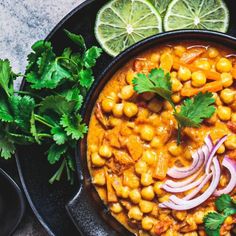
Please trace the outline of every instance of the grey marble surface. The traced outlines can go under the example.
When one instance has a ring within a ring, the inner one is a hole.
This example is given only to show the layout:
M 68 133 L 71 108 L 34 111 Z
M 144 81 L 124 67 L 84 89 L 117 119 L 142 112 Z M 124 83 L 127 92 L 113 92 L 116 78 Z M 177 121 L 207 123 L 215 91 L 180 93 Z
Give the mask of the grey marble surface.
M 0 0 L 0 58 L 8 58 L 11 62 L 13 68 L 15 72 L 23 71 L 26 63 L 26 56 L 30 51 L 31 46 L 36 40 L 43 39 L 64 16 L 75 7 L 82 3 L 85 0 Z M 32 214 L 32 212 L 28 207 L 24 218 L 20 225 L 14 234 L 14 236 L 46 236 L 47 234 Z M 19 86 L 20 81 L 16 81 L 16 86 Z

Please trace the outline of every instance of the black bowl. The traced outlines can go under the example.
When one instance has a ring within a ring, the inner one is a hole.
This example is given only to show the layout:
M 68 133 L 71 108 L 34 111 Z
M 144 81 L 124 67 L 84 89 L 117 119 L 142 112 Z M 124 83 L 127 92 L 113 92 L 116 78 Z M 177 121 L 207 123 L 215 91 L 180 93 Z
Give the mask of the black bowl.
M 25 206 L 22 193 L 19 187 L 18 186 L 10 176 L 0 168 L 0 235 L 3 236 L 8 236 L 12 234 L 20 222 L 23 216 L 25 208 Z
M 81 185 L 79 190 L 75 197 L 68 203 L 67 208 L 69 214 L 82 235 L 91 236 L 98 236 L 129 235 L 133 235 L 117 221 L 112 217 L 107 208 L 100 199 L 92 183 L 87 165 L 86 155 L 87 149 L 87 137 L 85 137 L 79 144 L 77 156 L 76 157 L 78 173 Z M 131 59 L 142 52 L 160 44 L 186 40 L 192 41 L 193 40 L 198 40 L 217 43 L 224 46 L 235 49 L 236 47 L 236 38 L 217 32 L 197 30 L 180 30 L 156 35 L 146 39 L 138 43 L 131 47 L 114 59 L 103 73 L 95 82 L 87 97 L 84 105 L 82 109 L 82 114 L 85 122 L 89 124 L 91 113 L 100 92 L 109 80 L 116 72 L 120 68 Z

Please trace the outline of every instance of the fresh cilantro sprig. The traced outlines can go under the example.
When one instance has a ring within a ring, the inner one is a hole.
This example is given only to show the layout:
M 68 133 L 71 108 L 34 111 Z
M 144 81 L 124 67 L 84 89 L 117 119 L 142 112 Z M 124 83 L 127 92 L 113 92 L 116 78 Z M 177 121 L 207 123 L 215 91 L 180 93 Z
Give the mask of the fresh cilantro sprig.
M 236 203 L 229 195 L 225 194 L 224 194 L 217 198 L 216 203 L 215 201 L 216 208 L 218 212 L 209 212 L 204 218 L 204 224 L 205 230 L 208 236 L 220 236 L 220 229 L 224 222 L 228 216 L 236 214 Z
M 16 144 L 24 145 L 33 143 L 50 145 L 47 153 L 48 163 L 58 165 L 58 169 L 52 177 L 49 182 L 59 181 L 63 173 L 65 173 L 69 182 L 73 183 L 73 172 L 75 171 L 74 158 L 74 151 L 77 141 L 82 138 L 87 131 L 87 126 L 82 122 L 82 118 L 80 112 L 84 97 L 91 86 L 94 80 L 92 69 L 101 54 L 102 50 L 94 46 L 88 49 L 82 36 L 65 31 L 66 35 L 77 45 L 78 50 L 74 51 L 70 48 L 65 48 L 61 55 L 56 55 L 50 42 L 41 40 L 35 43 L 32 47 L 32 52 L 28 56 L 28 63 L 24 77 L 27 82 L 24 91 L 14 91 L 13 81 L 19 76 L 12 72 L 9 60 L 0 60 L 0 156 L 8 160 L 15 152 Z
M 168 101 L 172 106 L 174 110 L 173 114 L 175 118 L 178 123 L 178 132 L 177 143 L 180 143 L 181 135 L 181 131 L 183 127 L 199 127 L 204 119 L 209 118 L 213 115 L 215 111 L 215 107 L 213 105 L 215 101 L 212 94 L 208 92 L 203 94 L 201 92 L 192 98 L 193 99 L 188 98 L 184 100 L 180 108 L 180 112 L 177 112 L 176 108 L 173 101 L 171 97 L 173 93 L 172 94 L 172 89 L 170 77 L 170 74 L 168 73 L 165 74 L 163 69 L 159 68 L 160 69 L 152 69 L 150 73 L 147 75 L 140 73 L 137 74 L 133 80 L 134 89 L 138 94 L 146 92 L 151 92 L 155 93 L 160 97 Z

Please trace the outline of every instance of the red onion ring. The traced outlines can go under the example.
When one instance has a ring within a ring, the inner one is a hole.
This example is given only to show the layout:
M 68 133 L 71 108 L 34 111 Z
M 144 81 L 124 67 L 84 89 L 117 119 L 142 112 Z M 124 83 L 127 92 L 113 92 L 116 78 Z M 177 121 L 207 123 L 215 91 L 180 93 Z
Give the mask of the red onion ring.
M 213 168 L 213 176 L 212 181 L 208 189 L 201 195 L 194 199 L 190 200 L 184 200 L 179 198 L 174 195 L 173 195 L 168 199 L 171 200 L 160 204 L 159 203 L 159 207 L 164 208 L 170 208 L 174 210 L 188 210 L 194 208 L 199 205 L 206 201 L 213 193 L 218 185 L 220 178 L 220 167 L 218 159 L 215 156 L 213 159 L 214 170 Z
M 216 152 L 222 144 L 226 141 L 227 137 L 227 135 L 224 135 L 223 137 L 218 140 L 211 151 L 207 162 L 206 165 L 205 169 L 207 174 L 209 173 L 211 164 L 212 162 L 212 160 Z
M 222 166 L 226 167 L 230 173 L 231 178 L 228 184 L 225 188 L 218 190 L 217 189 L 214 193 L 214 196 L 219 196 L 223 194 L 227 194 L 231 192 L 235 188 L 236 184 L 236 177 L 235 179 L 236 173 L 236 162 L 228 157 L 229 156 L 225 156 L 222 163 Z

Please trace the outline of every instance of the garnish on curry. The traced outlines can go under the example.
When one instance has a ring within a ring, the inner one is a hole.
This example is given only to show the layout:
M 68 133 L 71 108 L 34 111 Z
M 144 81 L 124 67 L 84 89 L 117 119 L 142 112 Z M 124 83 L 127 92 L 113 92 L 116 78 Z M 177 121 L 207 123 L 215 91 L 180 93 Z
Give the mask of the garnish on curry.
M 236 196 L 234 176 L 236 172 L 236 100 L 234 84 L 236 77 L 236 55 L 232 50 L 210 43 L 192 41 L 162 45 L 145 52 L 133 59 L 117 72 L 107 84 L 100 94 L 93 111 L 90 122 L 87 140 L 88 144 L 87 158 L 92 180 L 100 197 L 109 208 L 112 214 L 118 221 L 135 234 L 140 236 L 153 235 L 183 235 L 187 236 L 202 235 L 228 235 L 236 221 L 234 200 Z M 221 203 L 226 207 L 222 207 L 217 201 Z

